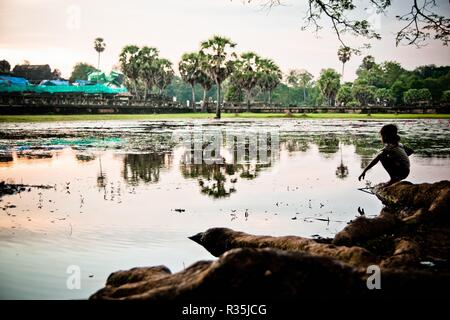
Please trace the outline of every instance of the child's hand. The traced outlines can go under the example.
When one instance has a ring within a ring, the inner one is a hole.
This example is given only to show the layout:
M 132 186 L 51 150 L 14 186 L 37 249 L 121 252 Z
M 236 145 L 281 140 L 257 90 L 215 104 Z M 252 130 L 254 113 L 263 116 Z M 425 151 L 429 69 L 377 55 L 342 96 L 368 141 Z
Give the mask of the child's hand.
M 360 181 L 365 178 L 365 173 L 366 173 L 364 170 L 358 178 L 359 182 Z

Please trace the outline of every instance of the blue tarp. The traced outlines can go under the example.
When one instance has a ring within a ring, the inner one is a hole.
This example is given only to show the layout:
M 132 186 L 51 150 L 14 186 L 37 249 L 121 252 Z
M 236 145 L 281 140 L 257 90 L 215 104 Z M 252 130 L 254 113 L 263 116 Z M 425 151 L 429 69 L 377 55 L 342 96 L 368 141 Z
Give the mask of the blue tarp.
M 21 86 L 25 86 L 29 85 L 28 80 L 24 79 L 26 78 L 8 76 L 4 75 L 0 75 L 0 80 L 1 80 L 10 84 L 10 85 Z
M 69 84 L 69 82 L 65 80 L 42 80 L 39 84 L 39 86 L 68 86 Z
M 89 82 L 91 81 L 85 80 L 76 80 L 73 82 L 77 85 L 82 86 L 87 85 L 91 85 L 94 83 Z

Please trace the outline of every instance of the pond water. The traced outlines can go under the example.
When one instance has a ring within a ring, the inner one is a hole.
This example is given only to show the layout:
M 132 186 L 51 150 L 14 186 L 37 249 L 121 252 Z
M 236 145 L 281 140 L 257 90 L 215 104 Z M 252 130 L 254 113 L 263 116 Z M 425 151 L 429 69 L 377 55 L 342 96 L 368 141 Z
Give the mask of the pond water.
M 201 259 L 215 259 L 202 247 L 186 238 L 209 227 L 227 227 L 255 234 L 294 235 L 309 237 L 331 237 L 364 210 L 366 216 L 371 217 L 379 213 L 381 204 L 374 195 L 357 190 L 367 185 L 387 181 L 388 177 L 380 164 L 368 172 L 365 183 L 356 180 L 363 168 L 382 146 L 377 133 L 382 125 L 392 121 L 334 120 L 242 120 L 124 121 L 40 123 L 0 123 L 0 181 L 33 185 L 49 185 L 49 189 L 31 188 L 21 193 L 0 197 L 0 299 L 84 299 L 103 286 L 108 275 L 113 271 L 140 266 L 165 265 L 176 272 Z M 414 182 L 432 182 L 450 178 L 450 125 L 448 120 L 398 120 L 402 142 L 416 150 L 411 157 L 411 174 L 407 180 Z M 81 271 L 81 289 L 67 289 L 70 265 Z

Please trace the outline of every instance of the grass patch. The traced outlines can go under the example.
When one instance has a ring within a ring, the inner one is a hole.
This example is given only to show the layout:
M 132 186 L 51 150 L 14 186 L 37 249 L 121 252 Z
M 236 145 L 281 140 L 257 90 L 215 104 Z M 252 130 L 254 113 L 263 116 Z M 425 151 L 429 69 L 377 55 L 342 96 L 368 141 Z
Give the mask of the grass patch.
M 143 120 L 198 119 L 214 119 L 214 113 L 179 113 L 177 114 L 91 114 L 69 115 L 0 115 L 0 122 L 42 122 L 65 121 L 85 121 L 130 120 Z M 369 116 L 366 114 L 327 113 L 292 114 L 276 113 L 223 113 L 221 118 L 228 119 L 232 118 L 239 119 L 272 119 L 276 118 L 293 119 L 450 119 L 450 114 L 373 114 Z

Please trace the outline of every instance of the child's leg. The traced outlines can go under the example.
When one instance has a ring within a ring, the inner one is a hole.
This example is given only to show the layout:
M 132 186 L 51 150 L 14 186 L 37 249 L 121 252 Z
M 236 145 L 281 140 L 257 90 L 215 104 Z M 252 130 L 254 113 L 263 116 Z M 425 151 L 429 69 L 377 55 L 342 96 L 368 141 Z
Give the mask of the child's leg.
M 394 164 L 394 162 L 387 159 L 382 159 L 381 162 L 385 170 L 386 170 L 390 177 L 390 180 L 385 184 L 388 185 L 392 184 L 401 180 L 398 176 L 398 169 Z
M 386 183 L 389 185 L 402 180 L 406 178 L 409 174 L 409 169 L 404 168 L 400 167 L 393 161 L 388 160 L 386 159 L 382 159 L 381 162 L 383 166 L 388 173 L 390 177 L 390 181 Z

